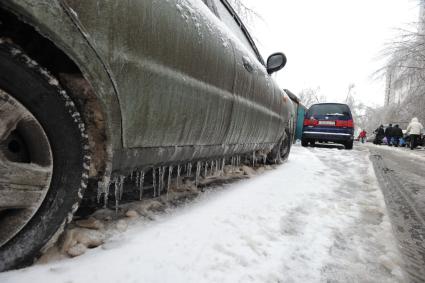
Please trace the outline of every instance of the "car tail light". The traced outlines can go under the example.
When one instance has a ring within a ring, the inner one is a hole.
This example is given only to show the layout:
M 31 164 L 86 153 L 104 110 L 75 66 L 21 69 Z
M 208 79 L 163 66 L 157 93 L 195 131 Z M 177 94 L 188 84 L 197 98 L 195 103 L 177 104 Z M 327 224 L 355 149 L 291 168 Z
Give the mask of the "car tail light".
M 304 119 L 304 126 L 314 126 L 318 125 L 318 120 L 312 119 Z
M 335 126 L 338 127 L 340 127 L 353 128 L 354 126 L 353 120 L 336 120 L 335 122 Z

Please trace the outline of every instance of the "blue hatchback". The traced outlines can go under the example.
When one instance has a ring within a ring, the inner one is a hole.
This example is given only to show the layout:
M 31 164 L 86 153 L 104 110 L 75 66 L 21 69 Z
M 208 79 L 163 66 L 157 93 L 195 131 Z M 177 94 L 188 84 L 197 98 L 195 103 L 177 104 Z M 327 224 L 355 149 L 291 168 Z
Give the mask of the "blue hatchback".
M 332 142 L 342 144 L 344 145 L 346 149 L 353 149 L 354 131 L 354 125 L 351 111 L 348 105 L 337 103 L 319 103 L 311 106 L 305 115 L 302 138 L 302 146 L 307 146 L 309 142 L 312 146 L 317 142 Z

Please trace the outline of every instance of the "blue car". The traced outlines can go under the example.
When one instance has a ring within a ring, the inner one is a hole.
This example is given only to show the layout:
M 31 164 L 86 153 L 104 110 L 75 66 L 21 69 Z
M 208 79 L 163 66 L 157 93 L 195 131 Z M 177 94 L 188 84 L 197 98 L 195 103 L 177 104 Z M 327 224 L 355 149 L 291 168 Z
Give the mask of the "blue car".
M 302 142 L 302 146 L 308 146 L 309 142 L 312 146 L 317 142 L 332 142 L 342 144 L 344 145 L 346 149 L 353 149 L 354 131 L 354 124 L 350 108 L 347 104 L 333 103 L 320 103 L 312 105 L 306 113 L 303 125 Z

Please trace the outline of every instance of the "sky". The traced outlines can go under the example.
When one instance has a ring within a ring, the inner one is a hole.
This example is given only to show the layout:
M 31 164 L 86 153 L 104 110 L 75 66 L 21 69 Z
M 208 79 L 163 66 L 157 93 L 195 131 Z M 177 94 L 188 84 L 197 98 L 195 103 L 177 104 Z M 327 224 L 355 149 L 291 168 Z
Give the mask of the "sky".
M 286 67 L 275 76 L 281 87 L 288 89 L 296 94 L 305 88 L 320 88 L 319 94 L 325 95 L 328 101 L 344 102 L 347 94 L 349 84 L 356 84 L 353 93 L 358 100 L 371 107 L 384 105 L 385 80 L 374 77 L 373 73 L 383 66 L 382 51 L 388 43 L 395 39 L 398 33 L 397 29 L 411 27 L 412 23 L 417 21 L 419 12 L 417 1 L 413 0 L 319 0 L 241 0 L 252 8 L 260 15 L 262 19 L 254 18 L 246 24 L 252 35 L 256 40 L 261 53 L 266 60 L 268 54 L 279 51 L 284 52 L 289 60 Z

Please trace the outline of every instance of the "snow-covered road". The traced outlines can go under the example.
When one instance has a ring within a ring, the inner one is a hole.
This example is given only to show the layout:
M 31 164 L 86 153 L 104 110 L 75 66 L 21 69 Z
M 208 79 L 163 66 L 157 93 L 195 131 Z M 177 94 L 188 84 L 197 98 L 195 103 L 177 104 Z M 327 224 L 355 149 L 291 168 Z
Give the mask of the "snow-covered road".
M 352 151 L 340 150 L 333 148 L 304 148 L 294 145 L 289 160 L 284 165 L 247 180 L 240 181 L 205 193 L 195 200 L 167 214 L 159 216 L 155 221 L 140 220 L 132 223 L 126 232 L 116 234 L 101 247 L 92 250 L 80 257 L 40 264 L 22 270 L 0 273 L 0 282 L 63 283 L 78 282 L 263 282 L 403 282 L 400 258 L 391 229 L 382 195 L 376 180 L 366 147 L 359 147 Z

